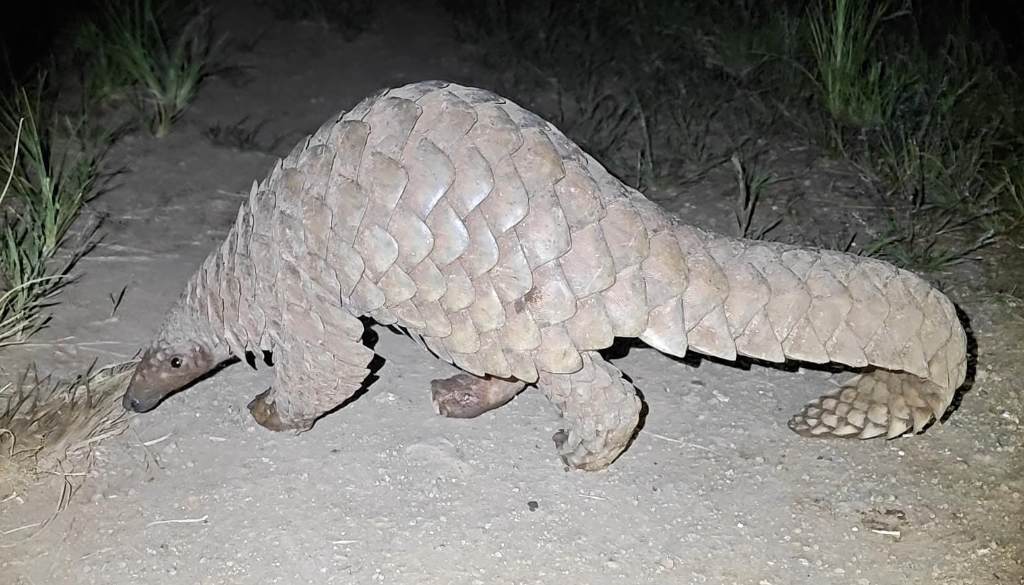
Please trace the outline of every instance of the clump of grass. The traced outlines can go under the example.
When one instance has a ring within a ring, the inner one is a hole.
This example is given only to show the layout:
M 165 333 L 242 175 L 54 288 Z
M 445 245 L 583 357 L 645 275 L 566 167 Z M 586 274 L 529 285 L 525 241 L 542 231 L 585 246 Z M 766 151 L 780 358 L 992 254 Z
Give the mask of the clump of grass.
M 937 272 L 964 262 L 978 259 L 972 255 L 996 242 L 995 234 L 990 231 L 971 237 L 973 218 L 959 220 L 947 215 L 932 218 L 940 223 L 929 223 L 921 220 L 918 214 L 933 215 L 914 209 L 890 219 L 890 225 L 883 235 L 866 246 L 861 253 L 882 258 L 901 266 L 929 272 Z
M 128 2 L 110 1 L 106 4 L 103 19 L 86 25 L 80 39 L 81 49 L 89 55 L 85 88 L 92 102 L 121 98 L 129 99 L 154 135 L 161 138 L 168 133 L 173 123 L 194 99 L 200 84 L 210 72 L 211 61 L 216 47 L 212 35 L 209 11 L 189 9 L 189 16 L 182 22 L 168 19 L 170 5 L 164 0 L 132 0 Z
M 19 89 L 14 99 L 0 100 L 0 136 L 10 140 L 9 152 L 0 152 L 0 168 L 7 170 L 7 178 L 0 196 L 0 216 L 3 222 L 0 234 L 0 347 L 23 341 L 42 326 L 46 320 L 42 310 L 65 283 L 68 272 L 78 257 L 76 250 L 54 267 L 54 261 L 83 205 L 94 194 L 99 162 L 98 145 L 86 145 L 79 138 L 82 121 L 74 123 L 68 118 L 58 118 L 42 102 L 42 88 L 34 90 Z
M 637 129 L 643 117 L 636 96 L 617 91 L 605 83 L 592 67 L 570 90 L 556 83 L 555 91 L 558 107 L 555 122 L 583 146 L 587 150 L 600 158 L 610 158 Z
M 52 515 L 44 520 L 22 528 L 40 529 L 65 508 L 92 462 L 95 447 L 100 441 L 123 432 L 127 425 L 120 399 L 136 365 L 132 362 L 87 372 L 68 382 L 54 382 L 48 377 L 40 378 L 34 368 L 27 370 L 16 382 L 0 387 L 0 500 L 11 497 L 48 478 L 59 479 L 59 494 Z
M 781 216 L 770 223 L 757 228 L 753 227 L 753 219 L 764 189 L 783 180 L 771 173 L 764 172 L 745 164 L 738 153 L 734 153 L 730 159 L 737 181 L 737 198 L 734 212 L 736 224 L 736 235 L 741 238 L 756 239 L 764 239 L 768 233 L 777 227 L 782 221 Z
M 903 91 L 910 80 L 896 67 L 884 65 L 877 52 L 880 25 L 885 19 L 894 18 L 897 14 L 889 14 L 887 3 L 874 4 L 857 0 L 821 0 L 809 14 L 810 45 L 815 67 L 814 72 L 826 110 L 841 124 L 857 128 L 877 128 L 892 120 Z
M 1016 108 L 1013 87 L 1020 87 L 1015 78 L 993 65 L 994 58 L 962 31 L 949 35 L 939 49 L 931 55 L 922 49 L 907 52 L 916 82 L 908 88 L 903 106 L 895 118 L 866 142 L 847 150 L 868 173 L 878 178 L 897 211 L 883 236 L 867 248 L 897 263 L 922 270 L 937 270 L 974 258 L 975 252 L 998 241 L 1012 227 L 1014 183 L 1007 172 L 1019 141 L 1015 126 Z
M 1002 167 L 1001 172 L 1000 185 L 998 190 L 1002 197 L 1001 206 L 1002 213 L 999 218 L 999 227 L 1004 233 L 1018 235 L 1024 225 L 1024 163 L 1012 161 Z
M 648 173 L 645 183 L 651 184 L 667 178 L 676 185 L 684 185 L 701 180 L 712 170 L 729 160 L 731 151 L 741 147 L 746 140 L 737 140 L 723 135 L 723 121 L 726 117 L 727 106 L 723 103 L 704 100 L 691 91 L 690 87 L 701 87 L 698 79 L 688 79 L 670 87 L 664 87 L 659 96 L 647 96 L 648 103 L 641 109 L 643 134 L 647 137 L 644 152 L 645 169 Z
M 767 6 L 757 2 L 739 2 L 740 6 L 734 12 L 735 17 L 724 23 L 721 19 L 709 18 L 707 27 L 711 30 L 691 32 L 690 35 L 700 39 L 700 48 L 704 55 L 705 64 L 719 70 L 738 82 L 745 83 L 751 81 L 769 64 L 780 63 L 784 66 L 774 73 L 788 75 L 793 71 L 791 64 L 798 60 L 801 47 L 801 19 L 785 4 Z

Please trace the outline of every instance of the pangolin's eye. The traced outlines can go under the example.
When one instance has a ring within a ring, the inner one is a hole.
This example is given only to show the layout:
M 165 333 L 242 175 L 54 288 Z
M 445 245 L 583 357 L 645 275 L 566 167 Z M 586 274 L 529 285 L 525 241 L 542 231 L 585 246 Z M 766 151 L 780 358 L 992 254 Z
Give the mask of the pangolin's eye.
M 176 369 L 181 367 L 182 363 L 182 359 L 176 356 L 171 358 L 170 363 L 171 367 Z

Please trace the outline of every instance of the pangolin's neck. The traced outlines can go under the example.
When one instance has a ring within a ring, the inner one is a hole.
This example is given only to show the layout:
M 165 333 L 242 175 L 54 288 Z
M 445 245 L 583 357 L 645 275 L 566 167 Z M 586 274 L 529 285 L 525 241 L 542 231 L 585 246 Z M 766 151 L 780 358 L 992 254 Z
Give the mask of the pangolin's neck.
M 226 357 L 232 354 L 242 357 L 246 349 L 254 345 L 239 324 L 238 314 L 240 302 L 237 286 L 230 286 L 227 276 L 234 273 L 233 266 L 224 266 L 227 252 L 226 243 L 222 244 L 210 254 L 190 279 L 172 314 L 178 314 L 171 324 L 178 335 L 186 335 L 205 346 L 216 354 Z M 230 258 L 233 265 L 237 260 L 235 256 Z M 228 238 L 234 237 L 233 229 Z
M 214 355 L 228 357 L 229 351 L 222 335 L 209 319 L 202 304 L 195 297 L 196 292 L 190 284 L 178 299 L 173 307 L 167 314 L 161 326 L 157 344 L 167 347 L 179 347 L 198 344 L 202 346 Z

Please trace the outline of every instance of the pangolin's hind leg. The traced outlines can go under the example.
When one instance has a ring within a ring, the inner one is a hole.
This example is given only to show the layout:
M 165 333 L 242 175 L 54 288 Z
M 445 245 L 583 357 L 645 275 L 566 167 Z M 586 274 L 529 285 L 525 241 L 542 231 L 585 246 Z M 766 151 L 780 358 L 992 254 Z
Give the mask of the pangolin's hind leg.
M 466 373 L 460 373 L 448 378 L 431 381 L 432 401 L 436 413 L 451 418 L 472 418 L 499 407 L 507 403 L 524 388 L 525 384 L 519 380 L 490 377 L 479 377 Z
M 933 418 L 941 416 L 951 401 L 953 395 L 934 383 L 908 373 L 887 371 L 879 369 L 855 377 L 837 389 L 808 404 L 788 422 L 791 429 L 801 435 L 812 437 L 845 437 L 866 439 L 883 435 L 893 439 L 911 429 L 919 433 Z
M 627 447 L 637 427 L 642 404 L 633 385 L 624 379 L 620 371 L 595 352 L 583 352 L 583 368 L 572 374 L 541 373 L 538 386 L 560 410 L 569 428 L 559 431 L 554 437 L 560 456 L 569 467 L 591 471 L 603 469 L 613 462 Z

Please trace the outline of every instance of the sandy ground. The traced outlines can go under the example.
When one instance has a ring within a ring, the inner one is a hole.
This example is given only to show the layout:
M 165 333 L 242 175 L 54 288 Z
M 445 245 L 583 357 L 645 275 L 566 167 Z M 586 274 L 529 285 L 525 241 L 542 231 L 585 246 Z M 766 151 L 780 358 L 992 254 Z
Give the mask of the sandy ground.
M 803 403 L 844 378 L 822 370 L 744 367 L 698 359 L 674 360 L 641 345 L 619 349 L 616 362 L 642 390 L 649 412 L 635 444 L 608 472 L 564 472 L 549 437 L 560 427 L 555 411 L 538 392 L 526 392 L 504 408 L 470 421 L 435 417 L 429 404 L 429 380 L 454 371 L 402 337 L 380 328 L 376 349 L 386 360 L 368 394 L 301 436 L 275 434 L 255 426 L 244 406 L 268 385 L 270 371 L 234 366 L 132 421 L 127 433 L 99 447 L 97 462 L 69 508 L 41 531 L 6 531 L 40 520 L 52 511 L 55 492 L 42 488 L 0 502 L 0 584 L 298 584 L 321 583 L 465 584 L 703 583 L 1024 584 L 1021 360 L 1024 318 L 1016 301 L 955 288 L 950 292 L 970 316 L 980 358 L 974 381 L 949 419 L 923 436 L 891 441 L 850 442 L 801 440 L 784 423 Z M 171 136 L 160 141 L 138 134 L 118 142 L 110 161 L 125 170 L 93 208 L 107 217 L 104 241 L 81 265 L 82 278 L 66 295 L 48 331 L 3 368 L 8 375 L 18 360 L 37 359 L 43 366 L 67 370 L 128 359 L 150 336 L 191 272 L 226 231 L 250 182 L 270 170 L 273 155 L 214 146 L 201 133 L 208 125 L 265 119 L 264 138 L 286 135 L 278 150 L 377 88 L 421 79 L 444 78 L 471 83 L 485 79 L 440 16 L 383 7 L 375 28 L 350 43 L 313 25 L 277 22 L 252 6 L 224 4 L 222 23 L 236 39 L 262 37 L 253 51 L 230 56 L 246 72 L 211 80 Z M 670 200 L 693 224 L 728 225 L 728 212 L 698 189 Z M 127 285 L 125 297 L 112 317 L 110 297 Z

